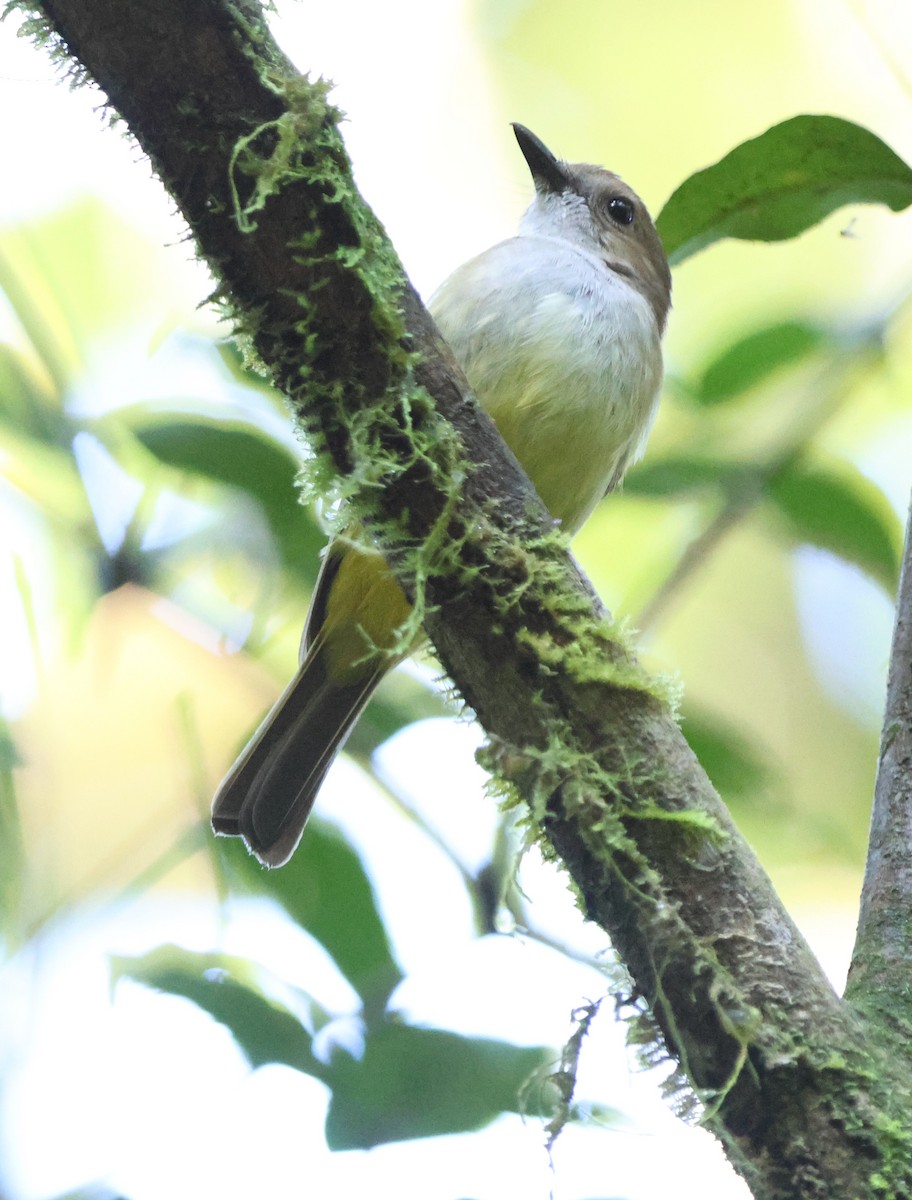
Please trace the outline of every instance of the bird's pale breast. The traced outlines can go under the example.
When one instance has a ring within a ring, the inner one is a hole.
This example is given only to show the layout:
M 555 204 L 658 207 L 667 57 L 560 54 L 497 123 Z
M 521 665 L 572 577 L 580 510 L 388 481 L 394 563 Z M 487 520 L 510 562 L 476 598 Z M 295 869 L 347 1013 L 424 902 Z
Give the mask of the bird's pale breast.
M 640 454 L 655 413 L 662 372 L 659 335 L 650 305 L 625 279 L 594 258 L 555 238 L 518 237 L 496 246 L 458 269 L 431 299 L 431 310 L 480 400 L 529 475 L 546 506 L 571 531 L 578 529 L 604 494 Z

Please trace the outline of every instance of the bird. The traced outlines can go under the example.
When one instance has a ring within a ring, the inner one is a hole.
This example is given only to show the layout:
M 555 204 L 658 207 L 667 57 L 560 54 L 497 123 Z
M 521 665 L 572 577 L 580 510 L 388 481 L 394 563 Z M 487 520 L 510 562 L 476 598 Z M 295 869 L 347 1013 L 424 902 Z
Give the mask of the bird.
M 534 198 L 520 221 L 518 233 L 459 266 L 431 297 L 428 307 L 476 396 L 523 467 L 547 509 L 568 535 L 576 533 L 602 498 L 620 485 L 628 468 L 641 457 L 657 411 L 663 376 L 662 340 L 671 304 L 671 275 L 661 239 L 643 201 L 619 176 L 600 166 L 562 161 L 527 127 L 515 122 L 512 128 L 534 183 Z M 314 589 L 302 636 L 299 669 L 219 786 L 211 810 L 215 834 L 240 837 L 265 867 L 283 866 L 296 849 L 326 773 L 382 677 L 413 650 L 398 633 L 410 615 L 410 603 L 381 555 L 344 536 L 329 543 Z

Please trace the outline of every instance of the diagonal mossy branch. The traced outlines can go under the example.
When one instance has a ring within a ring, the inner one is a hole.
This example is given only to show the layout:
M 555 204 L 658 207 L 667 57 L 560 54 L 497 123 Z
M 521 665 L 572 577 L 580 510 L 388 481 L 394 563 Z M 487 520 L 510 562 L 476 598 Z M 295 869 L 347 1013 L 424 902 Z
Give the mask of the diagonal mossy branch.
M 339 478 L 351 509 L 389 557 L 447 668 L 490 736 L 489 766 L 526 800 L 546 844 L 568 866 L 587 916 L 605 927 L 674 1055 L 706 1107 L 703 1114 L 759 1197 L 865 1196 L 873 1171 L 906 1187 L 912 1179 L 912 1154 L 903 1142 L 882 1143 L 901 1089 L 884 1064 L 865 1057 L 858 1017 L 837 999 L 680 734 L 662 686 L 645 675 L 569 555 L 513 456 L 478 407 L 372 213 L 356 192 L 326 86 L 298 76 L 274 44 L 253 0 L 45 0 L 15 7 L 38 14 L 31 30 L 101 86 L 171 192 L 218 282 L 218 298 L 285 394 L 316 451 L 316 470 L 326 484 Z
M 846 999 L 878 1015 L 883 1033 L 896 1042 L 902 1053 L 907 1053 L 912 1035 L 912 994 L 908 984 L 912 968 L 912 509 L 910 505 L 895 617 L 886 701 L 870 835 L 857 935 L 846 993 Z

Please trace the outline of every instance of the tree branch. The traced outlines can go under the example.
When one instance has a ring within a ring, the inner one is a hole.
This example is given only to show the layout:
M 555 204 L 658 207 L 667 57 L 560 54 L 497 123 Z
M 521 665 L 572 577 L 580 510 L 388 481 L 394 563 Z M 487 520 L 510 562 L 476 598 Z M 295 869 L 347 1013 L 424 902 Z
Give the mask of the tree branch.
M 912 508 L 910 504 L 893 634 L 887 693 L 867 859 L 858 927 L 846 994 L 848 1000 L 878 1013 L 885 1033 L 894 1037 L 907 1054 L 912 1028 L 912 994 L 908 985 L 912 966 Z
M 547 841 L 572 874 L 587 916 L 603 925 L 652 1011 L 666 1043 L 706 1106 L 705 1122 L 724 1139 L 729 1155 L 761 1197 L 864 1196 L 872 1169 L 912 1179 L 910 1160 L 881 1151 L 872 1122 L 897 1092 L 885 1063 L 872 1072 L 854 1013 L 838 1001 L 683 739 L 659 685 L 640 669 L 557 536 L 530 484 L 471 394 L 369 209 L 357 194 L 325 86 L 301 78 L 276 48 L 252 0 L 43 0 L 44 28 L 103 88 L 160 174 L 192 230 L 239 328 L 271 371 L 316 448 L 318 469 L 340 476 L 352 510 L 376 539 L 415 602 L 441 658 L 491 738 L 490 765 L 524 796 Z

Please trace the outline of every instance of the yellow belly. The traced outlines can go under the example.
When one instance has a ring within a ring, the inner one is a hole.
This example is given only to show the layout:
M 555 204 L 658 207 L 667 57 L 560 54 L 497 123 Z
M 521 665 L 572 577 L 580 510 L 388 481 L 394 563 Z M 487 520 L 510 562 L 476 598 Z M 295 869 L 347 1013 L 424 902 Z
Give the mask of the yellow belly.
M 399 630 L 409 616 L 411 606 L 381 555 L 349 546 L 343 549 L 334 546 L 329 553 L 341 553 L 340 564 L 330 585 L 322 628 L 314 633 L 314 643 L 321 645 L 330 676 L 341 684 L 350 682 L 374 671 L 379 654 L 391 666 L 395 660 L 407 657 L 412 646 L 399 647 Z

